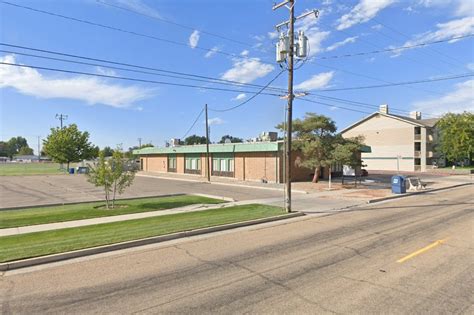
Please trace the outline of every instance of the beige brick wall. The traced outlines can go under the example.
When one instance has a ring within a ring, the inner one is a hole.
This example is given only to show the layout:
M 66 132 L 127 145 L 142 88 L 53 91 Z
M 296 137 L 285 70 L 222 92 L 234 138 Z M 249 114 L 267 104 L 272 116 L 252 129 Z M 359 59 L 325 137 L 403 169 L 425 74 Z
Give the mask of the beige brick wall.
M 176 160 L 177 168 L 176 172 L 182 174 L 184 174 L 184 169 L 185 165 L 184 154 L 178 154 L 176 155 L 177 161 Z
M 346 138 L 361 135 L 365 137 L 364 143 L 371 147 L 371 153 L 363 153 L 362 158 L 367 170 L 397 170 L 397 155 L 401 155 L 400 166 L 400 170 L 405 171 L 414 171 L 414 125 L 395 119 L 381 115 L 377 115 L 367 120 L 342 134 Z
M 278 178 L 277 171 L 278 173 L 278 161 L 277 156 L 275 152 L 251 152 L 247 153 L 236 153 L 235 158 L 235 177 L 242 180 L 259 181 L 262 179 L 265 179 L 270 182 L 276 182 Z
M 167 172 L 167 156 L 161 156 L 155 155 L 157 156 L 152 156 L 142 157 L 141 159 L 143 162 L 143 170 L 145 171 L 160 172 Z

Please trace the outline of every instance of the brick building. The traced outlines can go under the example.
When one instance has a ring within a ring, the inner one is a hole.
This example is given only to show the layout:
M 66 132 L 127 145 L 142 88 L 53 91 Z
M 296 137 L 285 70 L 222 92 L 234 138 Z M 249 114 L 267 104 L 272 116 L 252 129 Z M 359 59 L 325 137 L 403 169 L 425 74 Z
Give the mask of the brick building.
M 209 144 L 211 173 L 212 176 L 228 177 L 246 181 L 252 181 L 283 182 L 283 142 L 279 141 L 266 142 Z M 140 167 L 142 171 L 185 174 L 206 177 L 206 145 L 183 145 L 158 148 L 152 147 L 135 150 L 134 154 L 140 155 Z M 303 167 L 297 167 L 296 163 L 292 163 L 293 181 L 309 180 L 314 171 Z M 300 158 L 296 153 L 293 160 L 295 161 Z

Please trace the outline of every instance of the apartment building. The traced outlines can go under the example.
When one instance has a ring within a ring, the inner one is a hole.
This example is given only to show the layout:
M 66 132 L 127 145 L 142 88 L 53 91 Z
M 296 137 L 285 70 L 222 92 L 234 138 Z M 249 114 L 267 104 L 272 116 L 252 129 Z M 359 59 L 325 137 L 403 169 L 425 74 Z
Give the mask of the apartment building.
M 381 105 L 378 111 L 364 118 L 349 126 L 341 131 L 342 136 L 346 138 L 362 135 L 365 139 L 365 144 L 371 147 L 371 152 L 362 152 L 362 159 L 366 165 L 366 169 L 370 170 L 409 171 L 425 171 L 431 168 L 435 165 L 442 166 L 445 162 L 437 156 L 434 149 L 438 139 L 435 125 L 438 119 L 422 119 L 422 112 L 411 112 L 409 117 L 389 113 L 389 105 Z

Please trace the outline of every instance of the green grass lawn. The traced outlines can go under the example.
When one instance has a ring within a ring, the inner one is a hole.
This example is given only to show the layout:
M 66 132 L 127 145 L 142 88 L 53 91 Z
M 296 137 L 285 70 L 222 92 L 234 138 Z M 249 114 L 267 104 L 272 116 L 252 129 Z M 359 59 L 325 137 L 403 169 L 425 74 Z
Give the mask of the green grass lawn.
M 0 228 L 7 228 L 23 226 L 85 219 L 126 214 L 161 210 L 175 208 L 195 204 L 216 204 L 226 202 L 221 200 L 198 196 L 190 195 L 183 195 L 179 196 L 144 198 L 134 199 L 130 200 L 116 201 L 116 205 L 122 206 L 127 204 L 127 207 L 123 207 L 107 210 L 103 207 L 105 202 L 80 203 L 82 204 L 21 209 L 0 211 Z
M 0 176 L 11 176 L 34 175 L 62 174 L 65 174 L 65 170 L 59 170 L 59 164 L 53 163 L 0 163 Z
M 3 262 L 58 253 L 126 241 L 168 234 L 183 231 L 263 218 L 285 214 L 284 210 L 279 207 L 255 204 L 184 213 L 126 221 L 50 231 L 31 233 L 20 235 L 0 237 L 0 262 Z

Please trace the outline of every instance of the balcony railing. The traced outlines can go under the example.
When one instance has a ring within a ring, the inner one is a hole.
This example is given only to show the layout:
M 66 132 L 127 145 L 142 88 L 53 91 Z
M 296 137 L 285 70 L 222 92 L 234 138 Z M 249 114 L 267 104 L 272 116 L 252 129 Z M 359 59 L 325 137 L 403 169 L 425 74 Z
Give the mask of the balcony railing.
M 414 156 L 418 158 L 421 157 L 421 151 L 414 151 Z
M 421 171 L 421 165 L 415 165 L 414 168 L 415 171 Z
M 414 137 L 415 141 L 420 141 L 421 139 L 421 134 L 415 134 Z

